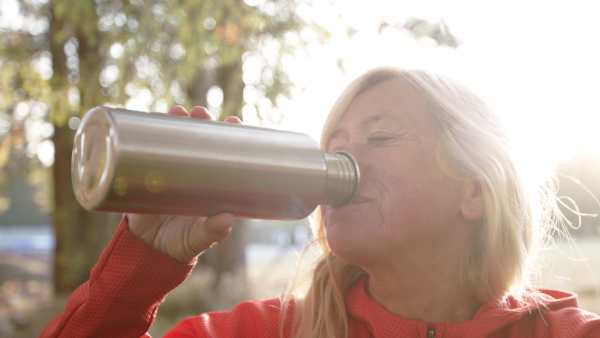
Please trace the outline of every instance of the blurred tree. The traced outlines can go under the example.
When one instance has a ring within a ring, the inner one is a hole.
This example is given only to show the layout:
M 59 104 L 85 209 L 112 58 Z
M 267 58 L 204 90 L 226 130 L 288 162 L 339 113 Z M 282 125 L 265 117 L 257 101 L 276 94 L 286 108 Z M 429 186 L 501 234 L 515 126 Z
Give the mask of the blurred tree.
M 424 19 L 413 17 L 409 17 L 401 23 L 383 21 L 379 23 L 378 28 L 379 33 L 381 33 L 387 29 L 394 29 L 409 32 L 416 38 L 421 38 L 432 39 L 439 46 L 445 46 L 453 48 L 457 48 L 460 44 L 460 41 L 452 34 L 450 29 L 443 19 L 436 21 L 429 21 Z M 352 30 L 348 32 L 351 35 L 357 32 Z
M 281 58 L 304 43 L 300 32 L 310 30 L 324 37 L 325 31 L 298 16 L 295 9 L 302 1 L 181 1 L 165 2 L 150 0 L 113 1 L 109 0 L 86 1 L 66 0 L 9 0 L 15 7 L 20 20 L 0 24 L 0 83 L 2 95 L 0 99 L 0 135 L 2 142 L 0 149 L 0 186 L 5 194 L 0 196 L 0 212 L 11 207 L 6 194 L 8 184 L 8 164 L 19 158 L 37 168 L 52 166 L 53 205 L 47 200 L 39 201 L 53 211 L 52 221 L 56 235 L 54 278 L 55 291 L 59 294 L 68 293 L 89 277 L 89 271 L 115 229 L 108 224 L 117 224 L 119 215 L 85 212 L 76 201 L 71 188 L 70 162 L 74 133 L 82 113 L 97 105 L 107 104 L 120 105 L 141 110 L 165 111 L 174 104 L 207 106 L 222 119 L 230 115 L 242 116 L 242 108 L 276 120 L 281 117 L 269 111 L 275 107 L 278 96 L 289 95 L 289 81 L 281 66 Z M 244 92 L 251 92 L 250 99 L 244 100 Z

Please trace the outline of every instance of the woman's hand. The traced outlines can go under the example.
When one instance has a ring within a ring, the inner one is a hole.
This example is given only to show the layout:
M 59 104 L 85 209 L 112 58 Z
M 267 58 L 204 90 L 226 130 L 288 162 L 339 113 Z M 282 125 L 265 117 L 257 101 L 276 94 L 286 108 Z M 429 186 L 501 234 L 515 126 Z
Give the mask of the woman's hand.
M 235 220 L 233 214 L 224 213 L 207 217 L 143 214 L 128 214 L 129 231 L 156 249 L 183 263 L 190 263 L 200 254 L 217 242 L 225 240 L 229 235 Z M 194 107 L 190 112 L 191 118 L 214 120 L 214 116 L 202 107 Z M 169 114 L 184 116 L 189 116 L 182 106 L 175 106 L 170 110 Z M 226 122 L 242 124 L 240 120 L 236 117 L 227 117 Z

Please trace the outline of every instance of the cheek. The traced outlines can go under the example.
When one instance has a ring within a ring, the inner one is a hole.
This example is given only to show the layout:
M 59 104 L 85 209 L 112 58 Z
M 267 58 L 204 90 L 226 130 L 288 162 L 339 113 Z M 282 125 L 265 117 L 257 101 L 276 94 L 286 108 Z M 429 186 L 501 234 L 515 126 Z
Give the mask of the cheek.
M 402 161 L 396 161 L 390 162 L 377 168 L 374 168 L 371 176 L 381 199 L 390 202 L 397 200 L 403 201 L 411 197 L 419 189 L 420 181 L 420 176 L 423 172 L 422 166 L 412 159 L 404 156 Z
M 404 156 L 402 162 L 391 163 L 387 168 L 395 168 L 395 170 L 374 170 L 376 190 L 379 194 L 380 210 L 383 220 L 387 223 L 393 223 L 394 220 L 402 219 L 403 223 L 413 221 L 417 218 L 419 213 L 426 213 L 428 206 L 436 195 L 442 181 L 443 174 L 439 169 L 435 161 L 417 155 L 415 156 Z
M 402 175 L 397 172 L 380 176 L 385 178 L 377 181 L 376 186 L 376 190 L 378 195 L 377 200 L 376 210 L 372 210 L 378 214 L 375 215 L 383 228 L 392 229 L 402 224 L 410 223 L 414 217 L 413 214 L 416 210 L 421 202 L 418 196 L 418 187 L 410 176 L 406 174 Z

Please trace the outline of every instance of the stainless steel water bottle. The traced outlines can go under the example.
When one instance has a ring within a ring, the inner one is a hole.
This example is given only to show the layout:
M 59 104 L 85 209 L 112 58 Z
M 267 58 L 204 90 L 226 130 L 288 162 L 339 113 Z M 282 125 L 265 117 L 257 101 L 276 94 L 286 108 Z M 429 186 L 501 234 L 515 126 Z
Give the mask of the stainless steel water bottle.
M 158 113 L 147 113 L 100 106 L 92 109 L 84 116 L 76 134 L 72 159 L 72 180 L 77 201 L 86 209 L 100 211 L 211 216 L 224 211 L 242 218 L 277 219 L 300 219 L 306 217 L 319 205 L 336 206 L 351 202 L 359 190 L 359 169 L 352 155 L 346 152 L 323 153 L 316 142 L 308 136 L 300 133 L 218 122 Z

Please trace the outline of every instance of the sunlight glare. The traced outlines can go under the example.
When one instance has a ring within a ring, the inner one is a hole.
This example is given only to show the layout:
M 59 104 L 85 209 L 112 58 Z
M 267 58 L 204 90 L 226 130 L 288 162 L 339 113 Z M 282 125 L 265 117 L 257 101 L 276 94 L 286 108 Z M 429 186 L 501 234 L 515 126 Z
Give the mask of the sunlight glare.
M 576 0 L 567 6 L 535 0 L 525 3 L 515 0 L 499 3 L 485 3 L 473 0 L 397 2 L 392 7 L 389 1 L 372 0 L 367 11 L 359 3 L 341 1 L 334 3 L 334 9 L 314 0 L 314 20 L 332 31 L 332 37 L 326 46 L 310 44 L 308 54 L 299 53 L 293 57 L 285 60 L 284 66 L 290 77 L 297 85 L 292 102 L 284 103 L 280 108 L 286 113 L 283 123 L 284 128 L 306 133 L 318 139 L 323 121 L 334 101 L 348 83 L 358 75 L 373 67 L 384 65 L 424 69 L 449 75 L 481 93 L 497 110 L 508 126 L 519 151 L 535 170 L 544 171 L 571 156 L 581 147 L 600 153 L 600 143 L 596 130 L 600 124 L 600 102 L 596 98 L 600 90 L 600 65 L 600 50 L 597 46 L 595 32 L 600 31 L 600 22 L 594 18 L 593 5 L 582 0 Z M 393 26 L 379 31 L 382 22 L 402 23 L 408 14 L 435 22 L 443 19 L 461 42 L 458 48 L 437 47 L 428 39 L 416 39 L 406 31 Z M 358 31 L 349 38 L 344 29 L 347 25 Z M 336 19 L 335 9 L 344 16 Z

